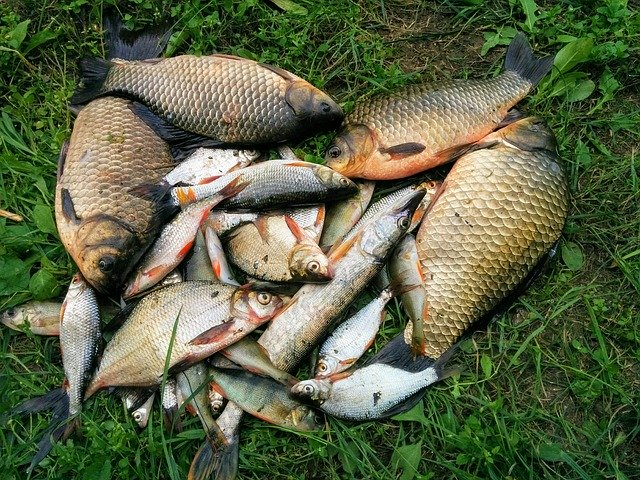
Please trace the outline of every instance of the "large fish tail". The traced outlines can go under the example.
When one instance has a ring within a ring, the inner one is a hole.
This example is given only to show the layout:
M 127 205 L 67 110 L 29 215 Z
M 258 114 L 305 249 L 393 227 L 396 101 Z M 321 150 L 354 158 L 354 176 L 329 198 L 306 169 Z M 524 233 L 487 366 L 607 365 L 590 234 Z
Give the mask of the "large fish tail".
M 83 86 L 74 93 L 70 100 L 71 106 L 76 106 L 85 104 L 99 96 L 105 93 L 104 88 L 104 84 L 112 64 L 110 61 L 98 58 L 83 59 L 80 64 Z
M 55 442 L 68 438 L 79 426 L 79 418 L 70 419 L 70 404 L 69 397 L 65 389 L 61 388 L 57 388 L 40 397 L 27 400 L 11 410 L 8 414 L 10 416 L 17 415 L 22 416 L 47 410 L 51 410 L 53 414 L 52 419 L 37 445 L 37 451 L 33 458 L 27 470 L 28 474 L 44 459 L 51 450 Z
M 121 21 L 114 16 L 106 16 L 104 26 L 109 59 L 136 60 L 143 60 L 158 57 L 166 47 L 171 33 L 169 29 L 161 27 L 140 33 L 135 33 L 123 30 Z M 83 86 L 74 93 L 70 101 L 72 106 L 82 105 L 107 92 L 104 85 L 113 63 L 108 60 L 97 58 L 83 59 L 80 64 Z
M 239 444 L 237 435 L 230 442 L 223 436 L 217 436 L 214 438 L 207 436 L 205 441 L 196 454 L 191 464 L 188 475 L 188 480 L 205 480 L 211 478 L 218 480 L 232 480 L 236 477 L 238 468 Z
M 107 15 L 104 20 L 104 26 L 109 59 L 116 58 L 126 60 L 144 60 L 159 57 L 165 49 L 171 34 L 171 30 L 163 25 L 158 26 L 143 32 L 133 32 L 122 29 L 123 25 L 120 19 L 115 15 Z
M 532 87 L 538 84 L 550 70 L 553 64 L 554 56 L 549 56 L 542 58 L 535 57 L 531 48 L 524 34 L 519 31 L 510 44 L 506 53 L 505 66 L 505 70 L 514 72 L 531 83 Z

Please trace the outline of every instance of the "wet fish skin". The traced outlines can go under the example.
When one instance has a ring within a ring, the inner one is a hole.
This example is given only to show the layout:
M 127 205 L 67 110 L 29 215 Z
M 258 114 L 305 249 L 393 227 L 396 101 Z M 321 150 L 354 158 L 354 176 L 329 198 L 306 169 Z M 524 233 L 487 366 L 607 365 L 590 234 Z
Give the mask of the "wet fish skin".
M 236 179 L 228 184 L 217 194 L 187 206 L 169 223 L 164 226 L 155 241 L 141 261 L 140 265 L 135 270 L 135 275 L 128 281 L 122 296 L 126 299 L 143 291 L 155 285 L 172 270 L 177 267 L 190 251 L 199 228 L 209 214 L 212 208 L 225 198 L 236 194 L 246 187 L 246 183 L 240 182 Z
M 309 431 L 318 430 L 321 426 L 317 423 L 315 413 L 305 405 L 290 396 L 288 387 L 270 378 L 256 376 L 243 370 L 232 370 L 211 368 L 210 372 L 215 383 L 214 389 L 252 415 L 271 423 L 298 431 Z
M 423 292 L 424 349 L 420 354 L 436 358 L 458 339 L 462 333 L 516 289 L 561 235 L 568 211 L 568 190 L 566 178 L 555 150 L 554 136 L 539 118 L 529 117 L 512 124 L 493 135 L 497 142 L 494 146 L 467 154 L 458 160 L 446 178 L 439 193 L 416 234 L 417 249 L 425 282 Z
M 155 393 L 152 393 L 150 397 L 146 400 L 144 404 L 135 410 L 131 414 L 133 419 L 140 428 L 144 428 L 147 426 L 155 396 Z
M 260 158 L 262 154 L 258 150 L 234 149 L 206 148 L 201 147 L 196 150 L 187 158 L 181 162 L 162 179 L 168 185 L 174 186 L 179 183 L 187 185 L 195 185 L 209 182 L 231 171 L 249 166 L 254 161 Z
M 381 268 L 394 246 L 406 232 L 410 225 L 413 213 L 424 196 L 424 192 L 418 191 L 412 193 L 378 214 L 357 236 L 348 248 L 344 248 L 335 253 L 335 277 L 326 284 L 306 284 L 297 292 L 282 312 L 276 315 L 258 341 L 265 349 L 275 367 L 290 372 L 310 351 L 317 344 L 341 313 L 365 287 Z M 205 479 L 213 470 L 217 478 L 233 478 L 237 469 L 237 443 L 216 438 L 214 455 L 211 445 L 204 445 L 192 463 L 189 475 L 189 479 Z M 237 433 L 243 412 L 231 401 L 218 419 L 219 425 L 223 423 L 232 431 Z
M 133 310 L 122 327 L 116 332 L 104 351 L 100 365 L 85 394 L 86 399 L 100 389 L 110 386 L 151 386 L 160 384 L 169 347 L 177 321 L 169 363 L 172 371 L 196 362 L 229 345 L 268 320 L 279 311 L 283 303 L 280 297 L 264 291 L 209 282 L 193 281 L 174 284 L 156 290 L 143 297 Z
M 333 268 L 330 261 L 315 242 L 288 216 L 276 213 L 261 215 L 254 223 L 241 225 L 225 236 L 223 242 L 230 261 L 248 275 L 265 281 L 280 282 L 326 282 L 332 278 Z
M 334 201 L 356 192 L 356 185 L 344 176 L 327 167 L 309 162 L 286 160 L 270 160 L 231 172 L 208 184 L 188 187 L 176 187 L 170 190 L 173 204 L 183 206 L 206 197 L 217 193 L 230 182 L 234 180 L 247 183 L 247 187 L 236 195 L 221 202 L 219 208 L 260 210 L 285 206 L 317 204 L 329 200 Z
M 213 273 L 214 278 L 220 282 L 232 285 L 240 285 L 235 279 L 224 250 L 220 239 L 210 226 L 205 222 L 201 228 L 204 232 L 205 244 L 209 261 L 209 268 Z
M 360 358 L 373 342 L 380 326 L 385 318 L 384 306 L 395 296 L 394 287 L 387 287 L 374 299 L 348 319 L 344 320 L 321 345 L 315 369 L 315 378 L 325 378 L 348 369 Z
M 412 346 L 413 355 L 420 355 L 426 347 L 424 328 L 423 310 L 425 301 L 424 288 L 425 280 L 419 258 L 414 235 L 408 234 L 399 244 L 389 260 L 388 271 L 393 281 L 403 286 L 410 285 L 417 285 L 421 287 L 404 292 L 401 296 L 402 305 L 409 319 L 404 332 L 405 343 Z
M 81 66 L 85 86 L 72 97 L 71 104 L 81 104 L 97 96 L 110 93 L 131 96 L 139 99 L 168 122 L 184 130 L 209 137 L 226 144 L 276 144 L 298 139 L 319 131 L 337 127 L 343 117 L 342 110 L 329 96 L 299 77 L 282 69 L 239 57 L 218 54 L 205 56 L 183 55 L 143 62 L 94 59 L 85 60 Z M 208 108 L 201 108 L 204 99 Z
M 62 242 L 87 281 L 101 293 L 114 293 L 122 284 L 131 267 L 144 252 L 155 236 L 170 210 L 165 209 L 160 201 L 142 198 L 129 192 L 123 185 L 135 185 L 139 182 L 156 183 L 172 168 L 173 160 L 168 146 L 141 120 L 131 111 L 129 100 L 108 97 L 96 100 L 81 110 L 76 118 L 67 151 L 61 157 L 55 200 L 55 215 L 57 228 Z
M 427 85 L 410 85 L 390 95 L 380 95 L 357 104 L 353 112 L 346 117 L 341 131 L 327 150 L 325 157 L 327 165 L 351 178 L 359 178 L 388 180 L 408 177 L 451 160 L 465 151 L 469 146 L 494 130 L 507 115 L 508 111 L 529 93 L 551 68 L 553 60 L 551 56 L 540 59 L 535 57 L 524 35 L 518 33 L 507 50 L 504 72 L 495 78 L 448 82 L 437 88 Z
M 55 336 L 59 335 L 60 325 L 60 310 L 62 305 L 60 302 L 42 301 L 32 301 L 16 306 L 4 311 L 0 316 L 0 322 L 13 330 L 22 331 L 27 327 L 33 334 L 40 335 L 44 335 Z
M 176 374 L 176 381 L 183 397 L 188 403 L 188 409 L 193 414 L 197 414 L 200 419 L 207 434 L 215 436 L 221 433 L 210 409 L 208 388 L 210 380 L 210 374 L 207 365 L 203 362 L 199 362 L 185 370 Z
M 355 195 L 339 202 L 332 203 L 327 207 L 325 223 L 319 243 L 320 247 L 324 250 L 328 250 L 348 233 L 361 218 L 366 210 L 372 198 L 375 187 L 375 182 L 370 181 L 353 182 L 357 185 L 358 191 Z
M 412 232 L 420 223 L 423 217 L 442 182 L 434 180 L 426 180 L 397 190 L 380 198 L 368 206 L 364 213 L 351 229 L 340 239 L 335 242 L 329 251 L 329 254 L 338 249 L 340 245 L 349 243 L 367 222 L 400 198 L 404 197 L 415 191 L 424 191 L 425 195 L 413 214 L 408 232 Z
M 383 364 L 374 364 L 351 371 L 348 375 L 340 374 L 333 377 L 305 380 L 292 387 L 292 394 L 317 401 L 320 405 L 320 409 L 331 416 L 343 419 L 360 421 L 383 418 L 385 412 L 412 395 L 439 380 L 440 376 L 435 368 L 431 367 L 419 372 L 409 372 Z

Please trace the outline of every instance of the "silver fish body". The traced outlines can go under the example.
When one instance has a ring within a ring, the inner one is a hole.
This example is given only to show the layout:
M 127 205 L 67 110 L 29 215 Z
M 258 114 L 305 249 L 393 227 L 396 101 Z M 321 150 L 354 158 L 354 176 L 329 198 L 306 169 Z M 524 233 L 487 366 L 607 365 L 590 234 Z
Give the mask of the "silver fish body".
M 343 371 L 352 366 L 372 344 L 385 316 L 384 308 L 394 295 L 394 290 L 390 286 L 381 292 L 378 296 L 355 314 L 341 323 L 323 343 L 320 348 L 315 369 L 315 378 L 324 378 Z
M 11 308 L 3 312 L 0 316 L 0 322 L 13 330 L 22 331 L 26 328 L 36 335 L 47 335 L 54 336 L 59 335 L 60 327 L 60 312 L 62 304 L 60 302 L 42 301 L 31 301 Z
M 190 185 L 195 185 L 209 182 L 231 171 L 249 166 L 253 161 L 258 159 L 262 154 L 256 150 L 223 149 L 219 148 L 204 148 L 200 147 L 192 153 L 163 178 L 167 184 L 173 186 L 179 183 Z
M 105 349 L 98 369 L 86 393 L 86 397 L 107 386 L 152 386 L 160 383 L 166 362 L 170 368 L 194 363 L 229 345 L 271 318 L 283 306 L 281 298 L 267 292 L 209 282 L 192 281 L 179 283 L 161 288 L 148 294 L 136 305 L 124 324 L 115 334 Z

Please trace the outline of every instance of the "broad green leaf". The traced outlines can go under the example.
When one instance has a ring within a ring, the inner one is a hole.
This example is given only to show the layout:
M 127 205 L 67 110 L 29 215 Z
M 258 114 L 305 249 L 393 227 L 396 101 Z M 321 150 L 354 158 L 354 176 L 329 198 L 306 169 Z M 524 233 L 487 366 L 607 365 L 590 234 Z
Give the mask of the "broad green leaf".
M 519 0 L 525 14 L 525 25 L 530 33 L 533 29 L 534 24 L 537 19 L 535 13 L 538 9 L 538 7 L 534 0 Z
M 538 448 L 538 455 L 542 460 L 554 462 L 560 461 L 564 461 L 564 453 L 558 444 L 541 444 Z
M 23 54 L 27 54 L 28 52 L 52 39 L 57 38 L 58 34 L 48 29 L 45 29 L 34 34 L 29 40 L 27 44 L 23 50 Z
M 7 43 L 11 48 L 18 50 L 23 41 L 26 36 L 27 32 L 27 28 L 31 20 L 25 20 L 17 25 L 11 32 L 9 32 Z
M 555 80 L 552 84 L 551 93 L 550 91 L 549 96 L 560 96 L 567 93 L 570 90 L 574 88 L 579 83 L 589 78 L 585 72 L 571 72 L 561 76 Z
M 584 100 L 590 96 L 593 92 L 595 88 L 595 83 L 592 81 L 587 79 L 582 81 L 576 85 L 573 89 L 567 92 L 566 100 L 569 102 L 575 102 Z
M 424 414 L 424 405 L 421 399 L 419 403 L 409 410 L 400 414 L 393 416 L 393 420 L 400 421 L 412 421 L 421 423 L 427 426 L 428 422 Z
M 579 270 L 582 266 L 584 262 L 583 255 L 579 245 L 573 242 L 565 242 L 562 246 L 561 251 L 561 255 L 563 260 L 565 264 L 570 270 L 575 271 Z
M 587 60 L 588 59 L 593 48 L 593 40 L 590 38 L 580 38 L 564 46 L 556 55 L 554 61 L 554 67 L 553 74 L 557 75 L 567 72 L 576 65 Z
M 27 290 L 29 283 L 29 266 L 21 260 L 12 256 L 6 256 L 0 259 L 0 295 L 6 295 Z
M 418 472 L 418 467 L 422 456 L 421 441 L 416 444 L 401 446 L 394 451 L 392 457 L 392 463 L 396 469 L 401 468 L 403 472 L 399 478 L 402 480 L 412 480 Z
M 490 357 L 486 354 L 483 353 L 480 360 L 480 364 L 485 378 L 490 378 L 492 373 L 492 361 Z
M 98 456 L 98 458 L 93 460 L 93 462 L 84 470 L 83 474 L 82 479 L 89 480 L 110 480 L 112 471 L 111 473 L 112 468 L 109 459 L 102 456 Z
M 48 271 L 44 269 L 41 269 L 34 274 L 29 283 L 29 290 L 36 300 L 45 300 L 56 296 L 59 292 L 60 288 L 54 276 Z
M 55 234 L 57 233 L 56 225 L 55 224 L 52 213 L 51 208 L 41 204 L 37 204 L 34 208 L 32 213 L 33 219 L 38 229 L 44 233 Z
M 269 0 L 274 4 L 281 9 L 289 13 L 299 15 L 307 15 L 308 11 L 305 7 L 301 6 L 290 0 Z

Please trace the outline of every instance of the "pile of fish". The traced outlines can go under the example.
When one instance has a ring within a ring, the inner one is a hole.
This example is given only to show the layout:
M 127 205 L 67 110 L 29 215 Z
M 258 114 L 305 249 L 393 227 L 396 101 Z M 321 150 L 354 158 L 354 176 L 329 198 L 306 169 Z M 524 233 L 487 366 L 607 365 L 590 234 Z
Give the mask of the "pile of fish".
M 523 35 L 517 34 L 507 51 L 504 72 L 492 79 L 455 81 L 436 88 L 420 85 L 361 101 L 346 118 L 334 100 L 301 78 L 277 67 L 227 55 L 159 57 L 169 36 L 144 35 L 127 42 L 118 22 L 107 23 L 110 58 L 83 61 L 83 85 L 70 100 L 77 115 L 71 137 L 60 157 L 54 210 L 60 239 L 79 268 L 62 305 L 29 304 L 4 313 L 1 321 L 17 329 L 26 323 L 34 333 L 60 335 L 65 380 L 62 387 L 13 409 L 10 416 L 53 410 L 53 422 L 40 441 L 30 471 L 49 453 L 53 441 L 66 438 L 78 427 L 83 403 L 101 390 L 118 394 L 139 425 L 145 427 L 154 398 L 160 398 L 167 426 L 180 430 L 180 413 L 186 408 L 201 418 L 207 437 L 191 465 L 189 478 L 234 478 L 237 467 L 240 422 L 244 412 L 300 432 L 319 428 L 318 411 L 350 421 L 385 418 L 413 407 L 429 386 L 447 376 L 446 366 L 461 338 L 488 320 L 528 285 L 560 236 L 568 210 L 567 186 L 552 134 L 542 121 L 511 110 L 550 70 L 553 58 L 536 59 Z M 385 315 L 385 304 L 398 296 L 409 320 L 404 331 L 367 360 L 359 361 L 372 344 Z M 341 128 L 326 152 L 326 166 L 300 161 L 286 145 L 324 131 Z M 313 379 L 295 378 L 297 368 L 319 346 Z M 380 294 L 354 314 L 348 311 L 364 290 L 377 284 Z M 454 164 L 442 182 L 430 177 L 425 171 L 449 161 Z M 109 318 L 110 339 L 102 350 L 100 308 Z M 376 180 L 401 180 L 385 184 L 384 194 L 374 191 Z M 276 147 L 281 158 L 259 161 Z

